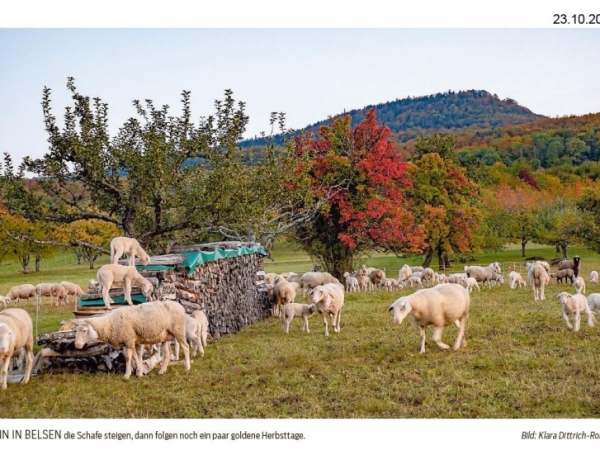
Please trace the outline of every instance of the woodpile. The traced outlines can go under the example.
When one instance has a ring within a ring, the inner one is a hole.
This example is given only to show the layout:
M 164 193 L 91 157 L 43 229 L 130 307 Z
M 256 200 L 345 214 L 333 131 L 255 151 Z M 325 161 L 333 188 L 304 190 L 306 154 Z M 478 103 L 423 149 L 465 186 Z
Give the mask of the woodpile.
M 246 326 L 271 316 L 264 280 L 263 256 L 259 253 L 245 254 L 233 257 L 226 257 L 197 265 L 190 274 L 187 267 L 181 266 L 186 257 L 176 252 L 208 252 L 217 249 L 238 250 L 245 242 L 202 244 L 186 247 L 174 247 L 169 255 L 152 256 L 148 266 L 156 266 L 145 269 L 141 266 L 139 272 L 156 286 L 151 301 L 177 301 L 190 313 L 194 310 L 203 310 L 209 321 L 209 333 L 215 340 L 226 334 L 238 332 Z M 34 360 L 34 374 L 56 369 L 80 371 L 124 371 L 125 358 L 120 351 L 98 340 L 90 343 L 80 350 L 74 348 L 75 333 L 73 329 L 79 319 L 103 314 L 107 312 L 101 300 L 103 295 L 96 287 L 81 296 L 81 303 L 91 300 L 98 300 L 94 306 L 78 306 L 75 312 L 76 319 L 71 319 L 57 332 L 39 336 L 37 343 L 44 346 Z M 149 359 L 144 362 L 146 372 L 161 362 L 156 355 L 148 355 Z M 115 298 L 124 296 L 123 289 L 118 287 L 109 290 L 109 297 Z M 141 294 L 140 288 L 132 287 L 132 295 Z M 115 304 L 111 307 L 128 307 L 128 305 Z M 164 270 L 156 269 L 158 265 L 165 266 Z

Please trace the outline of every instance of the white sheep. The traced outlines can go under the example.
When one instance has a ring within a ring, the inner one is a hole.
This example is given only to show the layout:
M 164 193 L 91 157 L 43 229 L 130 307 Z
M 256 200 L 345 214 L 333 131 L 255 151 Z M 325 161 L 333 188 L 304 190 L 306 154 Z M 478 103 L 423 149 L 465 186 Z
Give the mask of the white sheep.
M 1 296 L 0 294 L 0 304 L 1 302 L 4 306 L 5 309 L 10 301 L 10 297 L 9 299 L 7 296 Z
M 400 270 L 399 272 L 398 281 L 401 282 L 405 282 L 411 275 L 412 277 L 412 270 L 408 264 L 404 264 Z
M 60 284 L 64 287 L 67 293 L 67 298 L 68 300 L 68 295 L 72 295 L 73 297 L 74 302 L 77 302 L 80 297 L 80 296 L 84 294 L 84 292 L 80 286 L 78 284 L 66 281 L 62 281 Z
M 36 287 L 31 284 L 24 284 L 15 286 L 10 289 L 6 296 L 9 300 L 14 301 L 18 305 L 21 299 L 26 300 L 26 304 L 28 304 L 29 298 L 33 298 L 34 300 L 37 298 L 36 293 Z
M 598 272 L 594 270 L 590 272 L 590 283 L 598 283 Z
M 303 274 L 301 278 L 301 283 L 304 289 L 308 291 L 313 289 L 317 286 L 326 284 L 327 283 L 335 283 L 340 284 L 338 280 L 329 273 L 327 272 L 308 272 Z
M 475 286 L 479 292 L 480 288 L 478 283 L 476 279 L 472 277 L 468 277 L 463 279 L 462 279 L 460 284 L 464 287 L 465 287 L 470 293 Z
M 593 316 L 594 314 L 589 307 L 587 298 L 581 294 L 570 294 L 566 292 L 560 292 L 557 297 L 560 302 L 561 302 L 563 310 L 563 319 L 568 329 L 573 329 L 576 333 L 580 327 L 580 318 L 581 312 L 585 312 L 587 316 L 587 320 L 588 326 L 593 327 L 595 320 Z M 574 315 L 574 324 L 572 327 L 569 321 L 568 315 Z
M 437 283 L 439 284 L 447 282 L 447 276 L 445 274 L 441 273 L 442 274 L 437 274 Z
M 99 288 L 99 282 L 93 279 L 90 279 L 89 283 L 88 281 L 88 289 L 89 291 L 94 290 Z
M 156 301 L 130 307 L 118 308 L 103 316 L 90 318 L 81 321 L 76 330 L 75 347 L 80 350 L 87 342 L 97 339 L 107 343 L 116 348 L 125 347 L 126 369 L 124 378 L 128 379 L 131 375 L 132 367 L 131 361 L 133 356 L 136 364 L 136 374 L 139 378 L 143 375 L 142 368 L 142 353 L 144 344 L 157 344 L 162 343 L 164 355 L 159 374 L 163 374 L 167 369 L 171 353 L 169 341 L 174 338 L 184 350 L 185 362 L 185 370 L 190 370 L 190 363 L 189 346 L 186 340 L 186 314 L 183 306 L 173 301 Z
M 385 278 L 385 272 L 379 269 L 375 269 L 370 272 L 367 276 L 371 279 L 372 284 L 375 288 L 375 286 L 379 287 L 379 284 L 381 280 Z
M 428 267 L 423 270 L 421 278 L 423 284 L 429 287 L 435 284 L 437 278 L 435 273 L 432 269 Z
M 364 292 L 371 291 L 374 289 L 373 283 L 369 277 L 365 275 L 359 275 L 356 277 L 359 284 L 359 286 L 360 290 Z
M 196 310 L 192 312 L 191 316 L 200 322 L 201 327 L 200 330 L 200 339 L 204 350 L 207 346 L 207 337 L 211 335 L 208 333 L 209 323 L 208 318 L 204 312 L 200 310 Z
M 97 276 L 100 290 L 101 290 L 106 309 L 113 309 L 110 305 L 111 299 L 108 292 L 115 283 L 122 283 L 124 288 L 124 295 L 125 299 L 129 305 L 133 305 L 131 298 L 131 286 L 135 285 L 141 288 L 144 296 L 149 299 L 154 288 L 151 282 L 146 279 L 136 270 L 135 266 L 125 266 L 117 264 L 107 264 L 98 269 Z
M 534 300 L 545 300 L 545 288 L 548 284 L 550 280 L 550 276 L 545 266 L 539 262 L 537 262 L 529 266 L 528 277 L 528 281 L 532 286 L 534 294 Z
M 412 287 L 415 285 L 417 285 L 421 287 L 422 288 L 423 287 L 421 279 L 421 277 L 413 275 L 406 280 L 404 284 L 407 286 Z
M 343 289 L 339 284 L 333 283 L 327 283 L 321 286 L 317 286 L 313 291 L 312 301 L 323 318 L 325 326 L 325 336 L 329 336 L 328 328 L 327 315 L 330 316 L 334 332 L 340 332 L 341 311 L 344 305 L 344 293 Z
M 282 315 L 281 314 L 283 306 L 290 303 L 294 303 L 296 295 L 296 288 L 283 278 L 279 282 L 274 285 L 273 291 L 275 304 L 273 314 L 278 317 Z
M 445 283 L 458 284 L 462 284 L 463 280 L 467 278 L 467 274 L 463 273 L 455 273 L 447 276 L 444 281 Z
M 486 281 L 490 289 L 491 285 L 490 281 L 497 280 L 498 274 L 494 267 L 469 266 L 465 266 L 465 272 L 467 277 L 471 277 L 475 278 L 478 282 L 482 282 L 485 287 Z
M 592 311 L 600 311 L 600 294 L 598 293 L 592 293 L 587 297 L 587 301 L 590 309 Z
M 0 311 L 0 360 L 2 364 L 1 374 L 2 389 L 7 389 L 8 368 L 11 361 L 12 356 L 24 349 L 26 354 L 26 365 L 24 377 L 21 383 L 25 384 L 29 381 L 32 369 L 33 355 L 33 324 L 31 318 L 27 312 L 18 308 L 11 308 Z
M 420 290 L 410 295 L 399 298 L 389 307 L 388 311 L 394 311 L 394 324 L 401 324 L 405 317 L 410 313 L 418 326 L 421 339 L 420 353 L 425 353 L 426 328 L 429 324 L 434 326 L 433 339 L 440 348 L 445 349 L 451 348 L 441 340 L 445 325 L 455 324 L 459 329 L 457 338 L 451 350 L 457 350 L 462 346 L 467 346 L 465 335 L 466 323 L 469 315 L 470 295 L 467 289 L 457 284 L 441 284 L 430 288 Z
M 308 324 L 308 320 L 313 314 L 317 312 L 317 307 L 313 304 L 311 305 L 295 303 L 289 303 L 284 306 L 282 311 L 281 320 L 283 328 L 284 333 L 289 334 L 289 326 L 292 320 L 297 317 L 301 317 L 303 321 L 302 331 L 306 330 L 307 334 L 310 332 Z
M 509 284 L 510 289 L 514 289 L 517 287 L 524 287 L 528 285 L 519 273 L 515 271 L 511 271 L 508 276 Z
M 42 297 L 49 296 L 50 298 L 50 304 L 52 304 L 53 297 L 56 297 L 56 305 L 62 304 L 66 304 L 67 300 L 67 293 L 65 289 L 61 284 L 57 283 L 41 283 L 35 286 L 36 292 L 37 300 L 41 306 L 42 302 Z
M 349 272 L 346 272 L 342 275 L 345 279 L 346 292 L 358 292 L 360 288 L 357 277 L 351 276 Z
M 129 266 L 133 266 L 136 256 L 137 256 L 144 266 L 150 262 L 150 257 L 144 250 L 136 239 L 125 237 L 117 237 L 112 240 L 110 244 L 111 258 L 111 264 L 118 264 L 119 258 L 124 254 L 128 256 Z
M 573 284 L 575 288 L 577 294 L 585 294 L 585 287 L 586 289 L 584 278 L 579 276 L 577 277 L 576 277 Z
M 414 272 L 423 272 L 424 270 L 425 269 L 421 266 L 410 266 L 411 269 L 414 275 Z

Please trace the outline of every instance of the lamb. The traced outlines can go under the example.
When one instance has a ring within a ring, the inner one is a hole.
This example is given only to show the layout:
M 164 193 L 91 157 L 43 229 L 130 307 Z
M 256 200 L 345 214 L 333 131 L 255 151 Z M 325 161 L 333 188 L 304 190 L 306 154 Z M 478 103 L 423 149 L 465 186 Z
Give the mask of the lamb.
M 570 294 L 566 292 L 562 292 L 558 294 L 557 298 L 561 302 L 563 310 L 563 319 L 568 329 L 573 329 L 574 333 L 578 331 L 580 327 L 580 318 L 581 312 L 585 312 L 587 316 L 587 320 L 588 326 L 593 327 L 595 320 L 593 316 L 594 314 L 590 309 L 586 297 L 581 294 Z M 574 315 L 574 326 L 571 326 L 567 315 Z
M 10 299 L 8 297 L 0 295 L 0 304 L 1 302 L 4 306 L 5 309 L 10 301 Z
M 19 304 L 19 301 L 22 299 L 26 300 L 27 305 L 29 298 L 37 299 L 36 292 L 36 287 L 31 284 L 23 284 L 18 286 L 12 287 L 7 294 L 6 298 Z
M 62 284 L 56 283 L 41 283 L 35 286 L 36 292 L 37 300 L 41 306 L 42 302 L 42 297 L 46 296 L 50 296 L 50 304 L 52 304 L 52 299 L 54 295 L 56 298 L 56 305 L 62 304 L 66 304 L 67 300 L 67 292 Z
M 163 374 L 167 369 L 170 357 L 170 350 L 169 341 L 175 339 L 184 350 L 185 362 L 185 371 L 190 370 L 189 346 L 186 340 L 186 314 L 184 308 L 178 303 L 171 301 L 148 302 L 137 306 L 118 308 L 103 316 L 90 318 L 81 321 L 76 330 L 75 347 L 80 350 L 87 342 L 98 339 L 111 345 L 116 348 L 125 347 L 126 364 L 125 379 L 130 377 L 132 370 L 131 360 L 134 359 L 136 364 L 136 374 L 139 378 L 143 375 L 141 358 L 144 344 L 163 344 L 164 355 L 159 374 Z
M 528 273 L 528 281 L 532 286 L 534 294 L 534 301 L 540 300 L 545 300 L 545 287 L 549 284 L 550 277 L 546 269 L 543 264 L 536 262 L 531 267 Z
M 374 269 L 376 270 L 371 271 L 368 275 L 371 280 L 373 286 L 379 286 L 380 281 L 385 278 L 385 272 L 379 269 Z
M 394 312 L 393 323 L 400 325 L 407 315 L 411 314 L 418 327 L 421 338 L 420 354 L 425 353 L 426 328 L 429 324 L 434 326 L 433 339 L 440 348 L 445 349 L 451 348 L 442 341 L 442 334 L 445 326 L 454 323 L 459 329 L 457 338 L 451 350 L 456 350 L 467 345 L 465 334 L 466 323 L 469 315 L 470 297 L 468 290 L 458 284 L 442 284 L 429 288 L 420 290 L 410 295 L 398 299 L 387 309 Z
M 429 287 L 433 285 L 434 284 L 436 279 L 436 275 L 432 268 L 425 268 L 422 273 L 422 275 L 421 279 L 424 284 Z
M 591 271 L 590 274 L 590 283 L 598 283 L 598 272 L 596 271 Z
M 557 283 L 562 283 L 562 280 L 568 280 L 572 284 L 574 283 L 575 277 L 574 271 L 571 269 L 564 269 L 558 271 L 554 274 L 551 275 L 552 278 L 556 278 L 557 279 Z
M 62 281 L 60 284 L 64 287 L 67 293 L 67 302 L 68 300 L 68 295 L 72 295 L 73 297 L 74 302 L 78 302 L 77 301 L 84 292 L 79 285 L 71 282 L 66 281 Z
M 137 240 L 133 238 L 123 237 L 117 237 L 112 240 L 110 244 L 111 258 L 111 264 L 118 264 L 119 258 L 124 254 L 128 256 L 129 266 L 133 266 L 136 256 L 137 256 L 144 266 L 150 262 L 150 257 L 143 249 Z
M 574 275 L 576 278 L 579 274 L 579 273 L 581 266 L 581 258 L 578 256 L 574 256 L 573 260 L 564 260 L 558 263 L 557 270 L 569 269 L 573 270 Z
M 581 277 L 576 277 L 573 283 L 574 286 L 577 294 L 585 294 L 585 282 L 583 278 Z
M 591 311 L 595 312 L 596 310 L 600 311 L 600 294 L 598 293 L 591 293 L 587 298 L 588 305 Z
M 412 277 L 412 269 L 406 264 L 404 264 L 400 270 L 399 272 L 398 281 L 401 282 L 405 282 L 411 275 Z
M 520 274 L 519 273 L 515 271 L 511 271 L 508 276 L 509 284 L 510 289 L 514 289 L 517 287 L 525 287 L 527 284 Z
M 205 353 L 201 338 L 202 325 L 195 317 L 186 316 L 186 338 L 189 343 L 192 358 L 196 356 L 196 352 L 199 351 L 202 357 L 203 357 Z M 175 339 L 175 359 L 179 361 L 179 357 L 180 349 L 179 342 Z
M 374 287 L 369 277 L 365 275 L 358 275 L 357 278 L 357 282 L 358 280 L 360 290 L 364 292 L 371 291 L 375 288 Z
M 94 290 L 99 288 L 99 282 L 93 279 L 89 279 L 91 280 L 88 283 L 88 290 Z
M 478 283 L 476 279 L 472 277 L 462 279 L 460 284 L 464 287 L 465 287 L 470 293 L 475 286 L 479 292 L 480 288 Z
M 295 302 L 296 290 L 290 283 L 285 280 L 283 280 L 274 285 L 273 291 L 275 304 L 274 311 L 275 316 L 281 316 L 282 309 L 284 305 Z
M 125 299 L 129 305 L 133 305 L 131 298 L 131 288 L 132 284 L 140 287 L 145 297 L 149 299 L 154 288 L 150 281 L 141 276 L 134 266 L 125 266 L 117 264 L 106 264 L 99 269 L 97 273 L 97 277 L 104 301 L 106 309 L 113 309 L 110 305 L 111 299 L 109 295 L 109 291 L 114 283 L 123 283 L 124 287 L 124 293 Z
M 306 330 L 307 334 L 310 332 L 308 324 L 308 320 L 313 314 L 317 312 L 317 308 L 315 304 L 310 305 L 304 304 L 293 303 L 289 303 L 284 306 L 281 318 L 284 333 L 289 334 L 289 326 L 292 320 L 297 317 L 301 317 L 303 321 L 302 331 Z
M 420 286 L 421 288 L 423 287 L 422 282 L 420 277 L 412 275 L 407 281 L 406 279 L 405 285 L 410 286 L 408 287 L 413 287 L 415 284 Z
M 457 273 L 453 274 L 448 275 L 450 276 L 445 277 L 444 282 L 446 283 L 457 284 L 461 284 L 464 279 L 468 278 L 466 274 L 464 273 Z
M 28 383 L 32 372 L 33 354 L 33 324 L 30 316 L 25 310 L 17 308 L 4 309 L 0 314 L 0 359 L 2 366 L 0 376 L 2 383 L 2 389 L 7 389 L 8 368 L 11 361 L 12 356 L 24 349 L 26 354 L 26 365 L 24 377 L 21 383 L 24 384 Z
M 349 272 L 346 272 L 342 275 L 345 279 L 346 292 L 358 292 L 360 288 L 357 277 L 351 276 Z
M 328 314 L 331 318 L 332 325 L 335 332 L 339 333 L 340 331 L 341 311 L 344 305 L 344 295 L 343 288 L 339 285 L 335 283 L 327 283 L 321 286 L 317 286 L 313 291 L 312 301 L 316 308 L 323 318 L 325 326 L 325 336 L 329 336 L 327 317 Z
M 208 330 L 209 326 L 209 322 L 207 316 L 202 310 L 196 310 L 192 312 L 191 316 L 197 320 L 198 320 L 201 326 L 200 330 L 200 338 L 203 348 L 207 348 L 207 338 L 209 335 Z M 201 354 L 204 356 L 204 353 Z
M 500 262 L 494 262 L 490 264 L 487 266 L 493 269 L 497 274 L 501 274 L 501 267 L 499 263 Z

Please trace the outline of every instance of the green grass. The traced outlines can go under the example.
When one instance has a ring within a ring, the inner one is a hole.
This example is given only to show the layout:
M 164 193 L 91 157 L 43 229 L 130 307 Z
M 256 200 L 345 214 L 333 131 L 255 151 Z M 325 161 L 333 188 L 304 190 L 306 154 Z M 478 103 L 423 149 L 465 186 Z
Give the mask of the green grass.
M 588 328 L 583 319 L 579 333 L 567 331 L 556 296 L 562 290 L 573 292 L 572 288 L 559 285 L 553 280 L 546 293 L 547 301 L 534 302 L 531 288 L 511 291 L 506 285 L 473 293 L 467 332 L 468 346 L 456 352 L 442 351 L 431 341 L 428 329 L 427 353 L 420 355 L 418 331 L 408 318 L 401 326 L 394 326 L 386 308 L 399 296 L 414 291 L 347 294 L 341 322 L 341 333 L 325 337 L 321 317 L 313 316 L 310 321 L 311 334 L 302 333 L 299 318 L 292 322 L 289 335 L 284 335 L 279 320 L 272 318 L 249 326 L 237 334 L 226 336 L 208 346 L 205 358 L 196 358 L 189 373 L 180 366 L 173 366 L 161 377 L 154 372 L 140 379 L 122 380 L 122 374 L 57 373 L 34 376 L 28 385 L 9 385 L 8 391 L 0 392 L 0 417 L 91 418 L 101 417 L 118 418 L 432 418 L 594 418 L 600 414 L 600 394 L 598 352 L 600 341 L 600 327 Z M 266 271 L 307 270 L 313 265 L 307 257 L 286 246 L 275 256 L 276 263 L 266 261 Z M 55 331 L 61 319 L 71 317 L 71 306 L 47 308 L 44 304 L 40 317 L 40 329 Z M 590 270 L 600 267 L 600 256 L 579 248 L 570 250 L 582 256 L 586 281 Z M 478 263 L 520 261 L 518 250 L 510 250 L 499 254 L 482 256 Z M 86 285 L 91 271 L 68 266 L 63 273 L 58 266 L 42 273 L 84 275 Z M 381 256 L 366 263 L 380 267 L 399 268 L 403 261 Z M 448 327 L 444 333 L 444 342 L 451 344 L 456 336 L 456 327 Z M 540 248 L 534 252 L 550 259 L 555 257 L 554 249 Z M 12 282 L 18 285 L 28 276 L 13 273 Z M 587 295 L 598 287 L 588 283 Z M 2 273 L 0 287 L 9 281 Z

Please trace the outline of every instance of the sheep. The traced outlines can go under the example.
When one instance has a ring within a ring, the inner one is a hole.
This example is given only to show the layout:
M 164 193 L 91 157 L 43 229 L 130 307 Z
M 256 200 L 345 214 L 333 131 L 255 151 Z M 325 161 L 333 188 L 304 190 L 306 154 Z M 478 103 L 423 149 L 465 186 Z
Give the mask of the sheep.
M 169 363 L 170 350 L 169 341 L 173 339 L 177 340 L 184 351 L 185 363 L 185 371 L 190 370 L 189 346 L 186 341 L 186 314 L 184 308 L 178 303 L 171 301 L 156 301 L 130 307 L 118 308 L 103 316 L 90 318 L 81 321 L 76 328 L 75 347 L 80 350 L 87 342 L 98 339 L 117 348 L 125 346 L 126 368 L 124 378 L 129 380 L 132 370 L 132 356 L 136 364 L 136 374 L 139 378 L 143 375 L 141 358 L 143 350 L 143 344 L 163 344 L 164 355 L 159 374 L 165 373 Z
M 29 298 L 33 298 L 34 300 L 37 298 L 36 293 L 36 287 L 31 284 L 23 284 L 11 288 L 5 297 L 14 302 L 18 305 L 21 299 L 26 300 L 26 304 L 28 304 Z
M 473 287 L 476 287 L 479 292 L 480 288 L 478 283 L 476 279 L 472 277 L 470 277 L 462 279 L 460 284 L 464 287 L 467 288 L 469 292 L 472 292 Z
M 411 269 L 413 273 L 416 272 L 423 272 L 424 270 L 425 269 L 421 266 L 410 266 L 410 270 Z
M 528 275 L 528 282 L 532 285 L 534 296 L 534 301 L 540 300 L 545 300 L 545 288 L 548 284 L 550 279 L 548 272 L 543 264 L 536 262 L 530 268 Z
M 421 279 L 424 284 L 429 287 L 433 285 L 434 284 L 436 279 L 436 275 L 432 268 L 425 268 L 422 273 L 422 275 Z
M 328 314 L 331 318 L 332 325 L 335 332 L 339 333 L 340 331 L 341 311 L 344 305 L 344 292 L 342 287 L 335 283 L 327 283 L 321 286 L 317 286 L 313 291 L 312 301 L 316 308 L 323 318 L 325 326 L 325 336 L 329 336 L 327 317 Z
M 497 280 L 498 273 L 491 267 L 471 266 L 465 266 L 465 270 L 467 277 L 471 277 L 475 278 L 479 282 L 483 282 L 484 287 L 487 281 L 488 287 L 491 288 L 491 284 L 490 281 Z
M 437 282 L 438 284 L 443 283 L 445 283 L 447 278 L 445 274 L 441 273 L 443 274 L 437 274 Z
M 336 283 L 340 284 L 337 279 L 327 272 L 306 272 L 301 278 L 303 288 L 310 290 L 315 288 L 316 286 L 323 285 L 327 283 Z
M 60 284 L 64 287 L 67 293 L 67 301 L 68 299 L 68 295 L 72 295 L 73 297 L 74 302 L 78 302 L 77 301 L 84 292 L 81 287 L 77 284 L 70 282 L 66 281 L 62 281 Z
M 526 263 L 526 270 L 529 272 L 534 265 L 536 264 L 540 265 L 545 268 L 546 272 L 550 275 L 551 269 L 550 264 L 545 261 L 537 260 L 533 262 L 530 262 L 532 261 Z M 528 282 L 530 282 L 529 279 Z
M 360 288 L 357 277 L 351 276 L 349 272 L 346 272 L 342 275 L 345 279 L 346 292 L 358 292 Z
M 204 348 L 201 339 L 201 332 L 202 326 L 200 322 L 195 317 L 186 316 L 186 326 L 185 330 L 187 343 L 188 341 L 191 352 L 190 352 L 192 357 L 196 357 L 196 353 L 198 350 L 203 358 L 204 355 Z M 178 340 L 174 340 L 175 346 L 174 354 L 175 360 L 179 360 L 180 347 Z
M 133 266 L 136 256 L 137 256 L 144 266 L 150 262 L 150 257 L 143 249 L 137 240 L 133 238 L 123 237 L 117 237 L 112 240 L 110 244 L 111 260 L 110 258 L 112 264 L 118 264 L 119 258 L 124 254 L 128 256 L 129 266 Z
M 30 316 L 25 310 L 17 308 L 12 308 L 0 311 L 0 360 L 2 363 L 2 367 L 0 375 L 2 383 L 2 389 L 7 389 L 8 368 L 11 361 L 12 356 L 24 348 L 26 355 L 26 365 L 24 377 L 21 383 L 24 384 L 28 383 L 32 372 L 33 352 L 33 324 Z
M 408 264 L 404 264 L 400 270 L 399 272 L 398 281 L 401 282 L 405 282 L 411 275 L 412 277 L 412 270 Z
M 511 271 L 508 276 L 509 284 L 510 289 L 514 289 L 517 287 L 524 287 L 528 285 L 519 273 L 515 271 Z
M 587 301 L 590 309 L 592 311 L 596 311 L 596 310 L 600 311 L 600 294 L 598 293 L 592 293 L 587 297 Z
M 465 334 L 466 323 L 469 315 L 470 295 L 467 289 L 457 284 L 441 284 L 436 286 L 420 290 L 410 295 L 399 298 L 388 308 L 388 312 L 393 311 L 394 315 L 393 323 L 400 325 L 407 315 L 411 314 L 418 327 L 421 338 L 420 354 L 425 353 L 426 326 L 434 325 L 433 339 L 440 348 L 445 349 L 451 348 L 442 341 L 442 334 L 445 326 L 454 323 L 459 329 L 457 338 L 451 350 L 456 350 L 467 345 Z
M 557 270 L 570 269 L 572 270 L 576 278 L 579 274 L 579 273 L 581 266 L 581 258 L 578 256 L 574 256 L 573 260 L 564 260 L 558 263 Z
M 412 275 L 407 281 L 406 279 L 405 285 L 412 287 L 416 284 L 420 286 L 421 288 L 423 287 L 422 282 L 420 277 Z
M 499 263 L 500 262 L 494 262 L 490 264 L 487 266 L 493 269 L 497 274 L 501 274 L 501 267 Z
M 94 290 L 99 288 L 99 282 L 93 279 L 90 279 L 89 283 L 88 281 L 88 289 L 89 291 Z
M 368 276 L 371 280 L 373 286 L 379 286 L 380 281 L 385 278 L 385 272 L 379 269 L 375 269 L 368 274 Z
M 286 278 L 288 282 L 295 282 L 299 284 L 302 288 L 302 276 L 305 274 L 293 274 L 286 277 Z
M 590 283 L 598 283 L 598 272 L 596 271 L 591 271 L 590 274 Z
M 359 284 L 359 286 L 360 290 L 364 292 L 371 291 L 375 288 L 374 287 L 371 280 L 368 276 L 364 275 L 359 275 L 356 277 Z
M 577 294 L 585 294 L 585 282 L 583 278 L 581 277 L 576 277 L 573 283 L 574 286 Z
M 56 305 L 62 304 L 66 304 L 67 298 L 67 292 L 62 284 L 56 283 L 41 283 L 35 286 L 36 292 L 37 300 L 41 306 L 42 302 L 42 297 L 46 296 L 50 296 L 50 304 L 52 304 L 52 299 L 54 295 L 56 298 Z
M 306 330 L 307 334 L 310 332 L 308 324 L 308 320 L 313 314 L 317 312 L 317 308 L 315 304 L 310 305 L 304 304 L 293 303 L 289 303 L 283 307 L 283 311 L 281 316 L 281 320 L 283 327 L 283 331 L 285 334 L 289 334 L 289 326 L 292 320 L 297 317 L 301 317 L 303 321 L 302 331 Z
M 461 284 L 463 280 L 467 278 L 467 275 L 464 273 L 457 273 L 453 274 L 448 275 L 450 276 L 445 277 L 444 282 L 447 283 L 457 284 Z
M 0 294 L 0 304 L 1 302 L 4 306 L 5 309 L 10 301 L 10 299 L 6 296 L 1 296 Z
M 560 302 L 561 302 L 563 310 L 563 319 L 568 329 L 573 329 L 574 333 L 578 331 L 580 327 L 580 316 L 581 312 L 585 312 L 587 316 L 587 320 L 588 326 L 593 327 L 595 320 L 593 316 L 594 314 L 590 309 L 587 298 L 581 294 L 570 294 L 566 292 L 560 292 L 557 297 Z M 567 315 L 574 315 L 574 326 L 571 326 Z
M 557 279 L 557 283 L 562 283 L 562 280 L 567 280 L 572 284 L 574 283 L 575 277 L 574 271 L 571 269 L 564 269 L 558 271 L 554 274 L 551 275 L 551 278 L 555 278 Z M 566 285 L 566 281 L 565 282 Z
M 209 335 L 208 330 L 209 326 L 209 322 L 207 316 L 202 310 L 196 310 L 192 312 L 191 316 L 197 320 L 198 320 L 201 326 L 200 331 L 200 338 L 203 348 L 207 348 L 207 338 Z M 204 353 L 201 354 L 204 356 Z
M 295 302 L 296 293 L 296 289 L 290 283 L 285 280 L 283 280 L 274 285 L 273 291 L 275 304 L 274 312 L 276 316 L 281 316 L 282 309 L 284 305 Z
M 491 288 L 492 285 L 503 285 L 504 283 L 504 278 L 500 275 L 496 273 L 494 273 L 491 281 L 490 279 L 488 282 Z
M 265 283 L 274 285 L 275 283 L 275 279 L 278 275 L 275 273 L 267 273 L 264 277 Z
M 145 297 L 149 299 L 154 287 L 151 282 L 141 276 L 134 266 L 125 266 L 117 264 L 106 264 L 99 269 L 97 273 L 97 277 L 104 301 L 106 309 L 113 309 L 110 305 L 111 299 L 109 295 L 109 291 L 114 283 L 123 283 L 124 287 L 124 293 L 125 299 L 129 305 L 133 305 L 131 298 L 131 288 L 132 284 L 140 287 Z
M 382 289 L 388 291 L 392 291 L 393 288 L 391 279 L 384 278 L 380 280 L 379 285 L 380 289 Z

